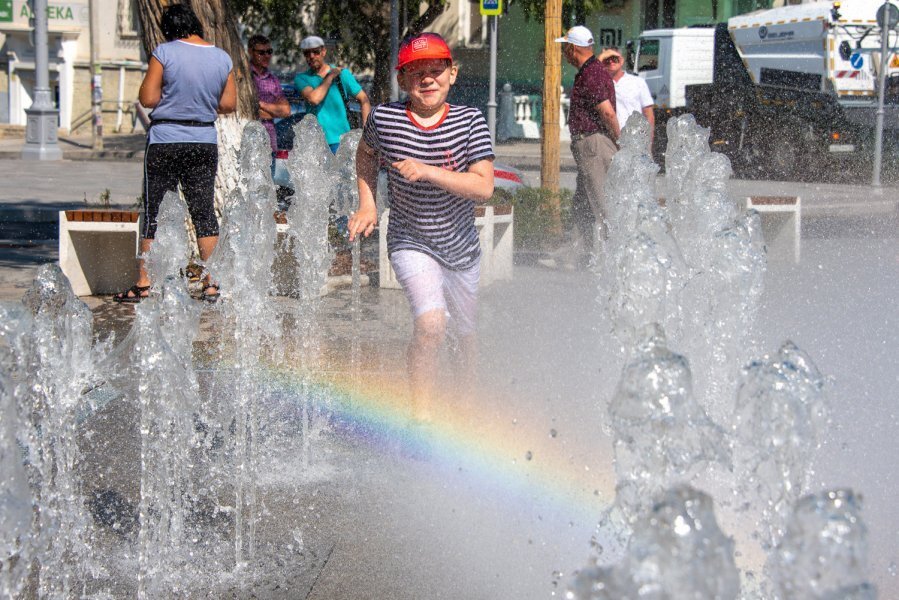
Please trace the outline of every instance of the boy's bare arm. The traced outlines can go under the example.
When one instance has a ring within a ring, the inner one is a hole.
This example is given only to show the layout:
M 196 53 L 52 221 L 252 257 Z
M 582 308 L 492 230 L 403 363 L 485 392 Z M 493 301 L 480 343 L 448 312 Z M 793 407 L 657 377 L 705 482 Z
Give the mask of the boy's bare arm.
M 481 202 L 485 202 L 492 197 L 494 190 L 494 180 L 493 161 L 487 159 L 478 161 L 472 164 L 467 172 L 455 172 L 437 166 L 427 165 L 412 159 L 405 159 L 391 164 L 405 179 L 412 181 L 426 181 L 459 196 Z
M 367 237 L 371 234 L 377 223 L 377 211 L 375 195 L 377 187 L 378 167 L 378 158 L 376 152 L 362 140 L 360 140 L 356 156 L 356 166 L 357 182 L 360 201 L 358 209 L 350 218 L 348 224 L 349 240 L 354 241 L 357 234 L 361 234 Z

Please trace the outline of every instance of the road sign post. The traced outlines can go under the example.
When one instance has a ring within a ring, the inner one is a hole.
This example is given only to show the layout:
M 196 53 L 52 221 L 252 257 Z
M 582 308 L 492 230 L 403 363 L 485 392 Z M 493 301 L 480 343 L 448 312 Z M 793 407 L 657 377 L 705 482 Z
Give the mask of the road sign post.
M 497 47 L 497 18 L 502 12 L 502 0 L 480 0 L 480 14 L 488 16 L 489 24 L 489 37 L 490 43 L 489 54 L 490 58 L 489 67 L 489 92 L 487 108 L 488 108 L 488 126 L 491 138 L 491 142 L 495 145 L 496 139 L 496 114 L 497 110 L 496 89 Z
M 899 22 L 899 9 L 888 0 L 878 9 L 876 16 L 881 32 L 881 51 L 878 77 L 879 83 L 878 88 L 878 104 L 876 113 L 874 161 L 872 179 L 872 186 L 881 186 L 882 149 L 883 139 L 885 90 L 889 33 Z

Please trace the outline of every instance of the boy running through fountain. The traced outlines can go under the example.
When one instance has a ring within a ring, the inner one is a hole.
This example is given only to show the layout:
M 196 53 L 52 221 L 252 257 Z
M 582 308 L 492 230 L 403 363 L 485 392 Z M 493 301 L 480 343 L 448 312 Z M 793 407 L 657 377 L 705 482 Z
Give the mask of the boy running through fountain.
M 431 32 L 405 38 L 398 51 L 397 80 L 409 99 L 377 106 L 368 119 L 357 151 L 356 162 L 360 204 L 348 225 L 351 242 L 359 234 L 369 237 L 377 223 L 376 188 L 379 165 L 387 168 L 391 202 L 387 241 L 389 260 L 410 304 L 414 323 L 413 334 L 406 354 L 415 420 L 426 422 L 431 420 L 439 352 L 447 331 L 448 317 L 457 335 L 461 373 L 472 383 L 477 348 L 475 331 L 480 260 L 479 236 L 474 223 L 474 203 L 487 201 L 493 194 L 493 150 L 487 124 L 481 112 L 475 108 L 448 104 L 445 99 L 458 74 L 450 50 L 442 37 Z

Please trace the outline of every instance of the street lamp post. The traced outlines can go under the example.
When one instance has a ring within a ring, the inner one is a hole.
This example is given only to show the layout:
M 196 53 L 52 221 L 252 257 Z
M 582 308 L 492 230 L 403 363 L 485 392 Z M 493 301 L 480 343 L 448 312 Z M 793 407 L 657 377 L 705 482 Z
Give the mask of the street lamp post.
M 497 68 L 497 16 L 489 16 L 488 21 L 490 45 L 489 54 L 489 91 L 487 107 L 488 109 L 488 126 L 491 138 L 491 142 L 495 147 L 496 141 L 496 121 L 497 107 L 496 90 Z
M 889 31 L 899 23 L 899 9 L 888 0 L 886 0 L 877 13 L 877 20 L 881 29 L 881 50 L 878 81 L 879 79 L 878 107 L 876 113 L 874 161 L 872 180 L 872 186 L 881 186 L 881 180 L 884 118 L 885 110 L 886 71 L 888 63 L 887 57 L 889 42 Z
M 34 100 L 30 108 L 26 110 L 26 125 L 25 144 L 22 150 L 21 158 L 35 160 L 61 160 L 62 153 L 57 143 L 58 111 L 53 105 L 49 85 L 48 52 L 48 27 L 47 0 L 33 0 L 35 59 L 35 77 Z

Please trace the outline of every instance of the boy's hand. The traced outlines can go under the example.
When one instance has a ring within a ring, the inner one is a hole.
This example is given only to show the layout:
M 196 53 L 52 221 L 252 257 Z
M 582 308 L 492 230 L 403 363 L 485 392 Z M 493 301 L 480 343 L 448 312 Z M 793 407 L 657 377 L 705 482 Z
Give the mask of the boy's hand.
M 393 162 L 391 166 L 398 171 L 403 178 L 413 182 L 424 181 L 428 181 L 428 172 L 435 167 L 410 159 L 404 159 L 404 160 Z
M 365 237 L 370 236 L 377 224 L 377 211 L 376 207 L 373 203 L 369 205 L 360 206 L 359 210 L 352 214 L 349 219 L 348 224 L 349 241 L 354 241 L 357 234 L 361 234 Z

